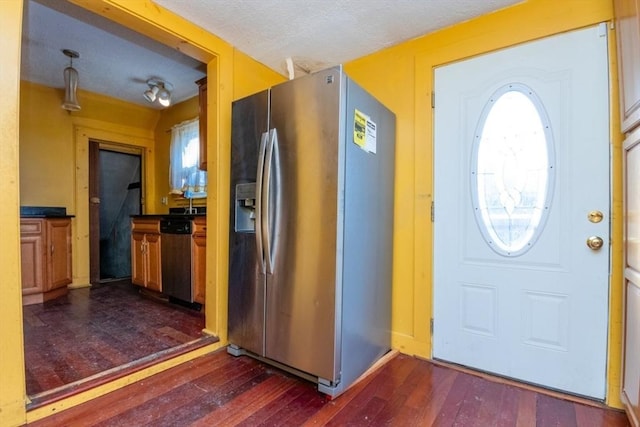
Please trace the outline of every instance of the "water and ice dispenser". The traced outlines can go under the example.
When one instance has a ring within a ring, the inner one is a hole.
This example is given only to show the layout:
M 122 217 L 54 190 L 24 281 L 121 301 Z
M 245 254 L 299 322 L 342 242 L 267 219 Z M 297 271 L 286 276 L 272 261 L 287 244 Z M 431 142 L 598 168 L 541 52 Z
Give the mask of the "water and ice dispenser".
M 256 183 L 244 183 L 242 184 L 237 184 L 235 188 L 235 232 L 255 232 L 255 218 L 256 196 Z

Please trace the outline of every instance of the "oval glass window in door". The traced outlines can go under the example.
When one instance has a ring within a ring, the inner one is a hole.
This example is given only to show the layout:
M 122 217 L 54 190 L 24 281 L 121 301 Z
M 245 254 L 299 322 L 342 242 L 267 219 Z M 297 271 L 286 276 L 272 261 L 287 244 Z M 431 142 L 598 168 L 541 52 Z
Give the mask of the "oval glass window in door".
M 487 244 L 497 253 L 506 256 L 519 256 L 532 247 L 543 228 L 549 211 L 554 185 L 555 151 L 548 117 L 540 100 L 528 86 L 517 82 L 502 87 L 495 92 L 485 104 L 474 135 L 471 164 L 471 194 L 476 221 Z

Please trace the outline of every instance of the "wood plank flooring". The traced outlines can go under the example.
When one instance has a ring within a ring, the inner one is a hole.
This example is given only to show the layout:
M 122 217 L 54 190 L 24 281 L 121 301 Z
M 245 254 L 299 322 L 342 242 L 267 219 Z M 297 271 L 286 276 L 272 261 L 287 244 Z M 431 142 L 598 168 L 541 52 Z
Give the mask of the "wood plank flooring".
M 245 356 L 236 358 L 221 350 L 191 361 L 86 403 L 30 424 L 30 426 L 321 426 L 511 426 L 589 426 L 630 426 L 623 412 L 576 403 L 488 379 L 412 357 L 400 354 L 334 400 L 329 400 L 318 392 L 315 385 Z
M 125 281 L 98 285 L 88 288 L 70 290 L 68 295 L 42 304 L 30 305 L 23 308 L 27 394 L 36 398 L 43 393 L 134 362 L 181 346 L 203 337 L 204 315 L 198 311 L 141 296 L 138 288 Z

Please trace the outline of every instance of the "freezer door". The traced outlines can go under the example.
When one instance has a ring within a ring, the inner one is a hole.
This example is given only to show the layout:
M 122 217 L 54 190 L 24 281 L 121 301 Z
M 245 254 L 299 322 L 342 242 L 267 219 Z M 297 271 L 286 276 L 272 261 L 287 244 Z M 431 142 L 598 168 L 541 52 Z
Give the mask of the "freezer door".
M 341 74 L 339 67 L 283 83 L 271 89 L 271 129 L 267 157 L 269 170 L 264 175 L 270 177 L 267 205 L 268 219 L 265 225 L 269 234 L 266 245 L 270 257 L 267 261 L 266 357 L 318 377 L 332 381 L 338 379 L 340 368 L 336 353 L 339 345 L 336 306 L 336 272 L 339 184 L 339 159 Z
M 228 308 L 228 335 L 230 343 L 260 355 L 264 356 L 265 278 L 261 258 L 258 253 L 257 237 L 255 224 L 256 204 L 256 186 L 260 145 L 268 129 L 268 90 L 232 103 L 231 177 L 230 204 L 229 268 Z

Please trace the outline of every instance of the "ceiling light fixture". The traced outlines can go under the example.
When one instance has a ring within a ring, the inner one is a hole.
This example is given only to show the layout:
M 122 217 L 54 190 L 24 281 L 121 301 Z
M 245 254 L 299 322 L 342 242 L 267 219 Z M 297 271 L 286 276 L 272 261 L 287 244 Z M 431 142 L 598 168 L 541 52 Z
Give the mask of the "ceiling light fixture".
M 169 106 L 171 103 L 171 92 L 173 89 L 173 85 L 170 83 L 162 80 L 154 79 L 150 79 L 146 82 L 149 88 L 143 92 L 143 96 L 148 102 L 152 103 L 156 101 L 160 104 L 165 107 Z
M 74 58 L 79 58 L 79 53 L 75 51 L 67 49 L 63 49 L 62 51 L 64 55 L 70 58 L 70 65 L 63 70 L 65 86 L 65 98 L 61 107 L 66 110 L 71 111 L 79 111 L 81 108 L 77 100 L 76 94 L 78 83 L 78 72 L 72 67 L 73 63 L 72 62 Z

